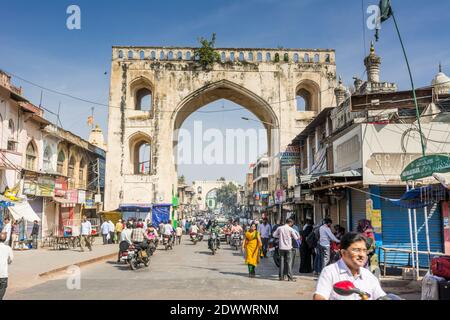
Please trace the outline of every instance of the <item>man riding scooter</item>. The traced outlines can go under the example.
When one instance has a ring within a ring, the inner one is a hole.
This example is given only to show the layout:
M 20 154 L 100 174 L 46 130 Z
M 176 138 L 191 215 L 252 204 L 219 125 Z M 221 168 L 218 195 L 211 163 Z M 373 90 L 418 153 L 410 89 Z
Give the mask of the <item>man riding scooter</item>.
M 208 229 L 209 233 L 212 234 L 216 234 L 217 244 L 217 249 L 220 249 L 220 245 L 219 234 L 221 230 L 216 221 L 212 221 L 210 226 Z M 208 241 L 208 246 L 211 250 L 212 246 L 212 241 L 211 236 Z

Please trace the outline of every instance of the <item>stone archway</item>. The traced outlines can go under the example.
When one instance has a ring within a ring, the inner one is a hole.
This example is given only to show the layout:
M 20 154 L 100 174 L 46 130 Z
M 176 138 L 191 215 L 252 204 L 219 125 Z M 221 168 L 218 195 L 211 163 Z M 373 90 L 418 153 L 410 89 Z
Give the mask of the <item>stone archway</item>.
M 334 50 L 274 49 L 259 48 L 251 49 L 236 48 L 228 49 L 216 48 L 222 61 L 203 69 L 194 58 L 194 48 L 132 47 L 113 47 L 110 90 L 108 134 L 108 151 L 106 169 L 105 209 L 116 209 L 120 204 L 129 202 L 126 190 L 131 190 L 138 184 L 142 184 L 150 192 L 141 194 L 142 203 L 155 202 L 170 202 L 172 191 L 176 188 L 177 182 L 176 166 L 173 155 L 173 148 L 176 143 L 174 133 L 183 123 L 189 115 L 207 104 L 220 99 L 227 99 L 244 107 L 254 114 L 268 130 L 269 156 L 274 155 L 290 143 L 293 139 L 323 108 L 333 106 L 334 89 L 336 85 L 336 71 Z M 128 138 L 141 131 L 152 138 L 153 173 L 149 175 L 141 176 L 129 174 L 130 151 Z M 152 111 L 136 110 L 135 94 L 136 84 L 151 87 Z M 300 113 L 296 108 L 296 96 L 301 86 L 302 92 L 311 90 L 311 109 Z M 280 133 L 279 137 L 272 136 L 272 127 L 278 129 Z M 318 58 L 313 60 L 304 60 L 305 55 Z M 281 61 L 271 58 L 277 56 L 284 57 Z M 176 52 L 176 59 L 167 52 Z

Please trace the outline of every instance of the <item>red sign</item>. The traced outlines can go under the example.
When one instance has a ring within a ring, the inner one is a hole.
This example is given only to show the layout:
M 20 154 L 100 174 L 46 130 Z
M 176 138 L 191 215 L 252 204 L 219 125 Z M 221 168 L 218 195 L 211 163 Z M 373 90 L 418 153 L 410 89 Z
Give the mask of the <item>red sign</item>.
M 75 203 L 79 202 L 78 201 L 78 190 L 76 189 L 66 190 L 66 197 L 65 197 L 68 202 Z
M 55 184 L 54 195 L 57 197 L 64 197 L 66 196 L 66 192 L 68 188 L 68 182 L 66 178 L 62 177 L 59 177 L 55 179 Z

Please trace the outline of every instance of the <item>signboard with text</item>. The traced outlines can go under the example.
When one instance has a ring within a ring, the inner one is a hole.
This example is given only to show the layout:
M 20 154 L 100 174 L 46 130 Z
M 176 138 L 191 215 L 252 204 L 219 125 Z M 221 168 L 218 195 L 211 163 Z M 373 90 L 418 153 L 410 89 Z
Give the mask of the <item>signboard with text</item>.
M 400 176 L 402 181 L 406 181 L 415 180 L 432 176 L 433 173 L 443 173 L 450 172 L 450 157 L 447 155 L 428 155 L 430 156 L 425 156 L 411 162 L 403 171 Z
M 301 149 L 298 147 L 292 146 L 288 146 L 285 151 L 280 153 L 281 178 L 281 182 L 285 187 L 288 183 L 288 169 L 294 166 L 298 168 L 302 167 L 301 166 Z

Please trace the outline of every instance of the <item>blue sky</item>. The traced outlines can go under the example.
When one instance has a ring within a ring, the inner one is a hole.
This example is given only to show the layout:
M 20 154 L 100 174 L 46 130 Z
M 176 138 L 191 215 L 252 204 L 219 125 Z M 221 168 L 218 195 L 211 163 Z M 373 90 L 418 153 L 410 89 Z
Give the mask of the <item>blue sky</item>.
M 196 46 L 198 36 L 208 37 L 213 32 L 217 32 L 217 47 L 263 47 L 332 48 L 336 50 L 337 69 L 346 84 L 351 84 L 353 75 L 362 76 L 364 69 L 362 61 L 374 33 L 366 28 L 365 44 L 363 40 L 363 11 L 371 4 L 377 4 L 379 0 L 282 0 L 254 0 L 136 1 L 97 0 L 93 1 L 44 1 L 0 0 L 0 68 L 44 86 L 90 100 L 107 104 L 109 93 L 109 73 L 112 45 L 153 45 Z M 406 46 L 417 87 L 428 85 L 437 71 L 437 64 L 441 61 L 445 72 L 450 75 L 450 0 L 421 1 L 393 0 L 393 4 Z M 400 89 L 409 89 L 409 82 L 403 58 L 392 21 L 388 21 L 382 28 L 380 41 L 377 45 L 377 51 L 383 58 L 381 79 L 398 83 Z M 44 92 L 43 106 L 56 112 L 61 101 L 61 120 L 64 128 L 86 138 L 89 130 L 85 122 L 93 105 Z M 245 111 L 234 113 L 227 113 L 211 122 L 209 126 L 223 128 L 260 128 L 259 124 L 235 120 L 249 114 Z M 82 27 L 81 31 L 69 31 L 66 27 L 66 7 L 74 3 L 81 7 Z M 201 178 L 216 179 L 218 168 L 197 167 L 181 168 L 189 180 Z M 220 169 L 222 174 L 232 179 L 242 181 L 248 166 L 227 166 Z M 38 105 L 41 90 L 14 78 L 16 84 L 24 87 L 26 97 Z M 107 125 L 107 111 L 105 107 L 95 106 L 95 119 L 106 132 Z M 204 119 L 205 114 L 196 114 L 191 116 L 184 125 L 188 128 L 195 120 Z M 222 103 L 206 107 L 216 110 L 221 107 Z M 232 103 L 226 103 L 226 107 L 233 108 Z M 48 120 L 54 120 L 54 116 L 48 115 Z

